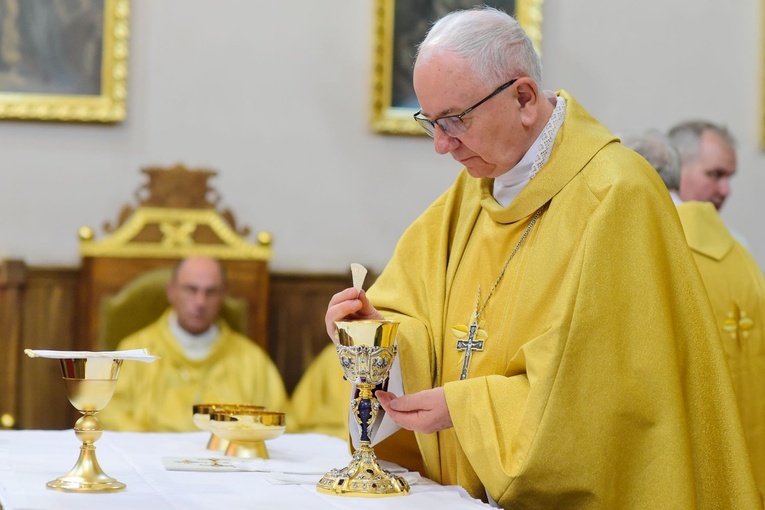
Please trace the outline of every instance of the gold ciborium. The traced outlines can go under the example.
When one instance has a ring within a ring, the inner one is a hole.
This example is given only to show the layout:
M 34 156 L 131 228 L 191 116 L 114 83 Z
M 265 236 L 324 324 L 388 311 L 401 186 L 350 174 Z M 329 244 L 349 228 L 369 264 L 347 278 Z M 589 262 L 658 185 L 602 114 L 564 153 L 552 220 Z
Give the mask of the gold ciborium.
M 194 424 L 201 430 L 211 432 L 207 445 L 207 449 L 215 451 L 225 451 L 229 445 L 229 441 L 221 438 L 212 432 L 210 425 L 210 415 L 214 413 L 232 412 L 239 409 L 260 410 L 266 409 L 262 406 L 235 404 L 196 404 L 192 406 L 193 420 Z
M 375 387 L 386 380 L 396 355 L 395 337 L 399 322 L 387 320 L 356 321 L 336 322 L 339 343 L 337 347 L 338 356 L 346 378 L 357 386 L 358 395 L 350 404 L 360 434 L 360 447 L 354 453 L 351 461 L 348 466 L 341 469 L 331 469 L 317 484 L 317 491 L 333 494 L 356 496 L 386 496 L 407 494 L 410 486 L 403 477 L 391 473 L 380 466 L 372 447 L 369 434 L 380 407 L 379 403 L 374 395 Z
M 96 458 L 94 443 L 101 437 L 103 430 L 96 414 L 109 403 L 115 390 L 122 359 L 95 357 L 91 358 L 63 358 L 59 359 L 68 397 L 71 403 L 82 415 L 75 424 L 74 429 L 76 436 L 82 443 L 78 460 L 74 466 L 67 474 L 47 483 L 48 488 L 74 492 L 118 491 L 125 488 L 125 484 L 105 475 Z
M 247 458 L 269 458 L 269 454 L 265 444 L 266 440 L 273 439 L 281 435 L 285 430 L 285 414 L 281 412 L 240 408 L 232 411 L 214 412 L 210 415 L 210 429 L 216 435 L 229 442 L 224 455 Z

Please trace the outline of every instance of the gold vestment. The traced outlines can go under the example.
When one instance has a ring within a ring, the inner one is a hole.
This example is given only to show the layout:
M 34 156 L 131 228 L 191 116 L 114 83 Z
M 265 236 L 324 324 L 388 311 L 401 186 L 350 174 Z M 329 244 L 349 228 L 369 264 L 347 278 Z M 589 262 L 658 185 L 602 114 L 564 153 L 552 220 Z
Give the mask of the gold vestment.
M 765 279 L 755 260 L 742 244 L 734 239 L 711 203 L 701 202 L 687 202 L 676 206 L 688 241 L 709 296 L 721 336 L 731 373 L 755 477 L 761 496 L 765 499 Z

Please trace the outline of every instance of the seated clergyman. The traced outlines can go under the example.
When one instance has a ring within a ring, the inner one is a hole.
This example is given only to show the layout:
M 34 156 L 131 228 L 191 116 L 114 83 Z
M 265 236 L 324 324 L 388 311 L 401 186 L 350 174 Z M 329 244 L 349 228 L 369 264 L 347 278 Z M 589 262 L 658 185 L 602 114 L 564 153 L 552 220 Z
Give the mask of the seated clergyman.
M 162 359 L 152 364 L 135 363 L 123 365 L 115 393 L 110 403 L 99 415 L 106 429 L 133 431 L 198 431 L 192 420 L 192 405 L 199 403 L 233 403 L 262 405 L 271 410 L 283 411 L 287 401 L 286 391 L 277 368 L 264 350 L 249 339 L 234 331 L 219 315 L 226 289 L 226 280 L 222 265 L 214 259 L 206 257 L 193 257 L 181 261 L 176 267 L 167 288 L 167 296 L 171 305 L 158 320 L 121 341 L 117 349 L 145 348 Z

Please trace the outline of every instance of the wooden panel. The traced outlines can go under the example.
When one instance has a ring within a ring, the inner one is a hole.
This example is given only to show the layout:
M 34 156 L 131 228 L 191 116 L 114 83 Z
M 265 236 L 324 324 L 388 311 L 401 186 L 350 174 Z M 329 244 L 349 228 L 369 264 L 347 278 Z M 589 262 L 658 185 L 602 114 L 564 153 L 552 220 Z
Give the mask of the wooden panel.
M 56 360 L 44 359 L 32 359 L 23 354 L 23 348 L 69 350 L 76 348 L 76 313 L 79 270 L 64 268 L 29 269 L 24 293 L 22 326 L 23 336 L 20 360 L 18 427 L 26 429 L 59 429 L 72 428 L 78 414 L 69 402 L 64 387 L 60 365 Z
M 21 309 L 22 290 L 26 277 L 26 268 L 22 260 L 5 260 L 0 265 L 0 339 L 2 339 L 2 349 L 0 349 L 0 364 L 3 368 L 0 372 L 0 428 L 13 428 L 17 425 L 18 415 L 18 364 L 22 333 Z
M 269 325 L 271 339 L 270 346 L 270 354 L 282 374 L 287 391 L 291 394 L 299 379 L 312 360 L 330 341 L 325 330 L 324 319 L 330 298 L 339 291 L 352 285 L 350 273 L 346 275 L 321 275 L 279 274 L 273 273 L 271 277 L 271 297 Z

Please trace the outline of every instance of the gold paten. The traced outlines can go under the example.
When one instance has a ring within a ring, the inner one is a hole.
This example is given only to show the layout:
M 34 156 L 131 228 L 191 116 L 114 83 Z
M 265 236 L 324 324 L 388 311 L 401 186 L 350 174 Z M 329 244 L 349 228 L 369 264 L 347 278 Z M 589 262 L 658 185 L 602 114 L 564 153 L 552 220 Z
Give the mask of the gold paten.
M 426 29 L 432 25 L 426 19 L 420 20 L 421 34 L 407 34 L 396 28 L 394 23 L 397 5 L 410 0 L 375 0 L 375 20 L 373 48 L 373 61 L 371 117 L 371 129 L 379 133 L 399 135 L 427 135 L 412 117 L 417 109 L 393 103 L 394 82 L 401 79 L 400 73 L 403 68 L 409 73 L 405 81 L 408 87 L 412 82 L 411 71 L 414 61 L 403 61 L 412 58 L 417 45 L 424 38 Z M 515 17 L 530 37 L 537 52 L 541 55 L 542 27 L 542 0 L 517 0 L 509 3 L 510 7 L 515 6 Z M 397 54 L 402 60 L 402 64 L 398 69 L 398 74 L 394 68 L 394 58 Z M 481 4 L 483 2 L 463 2 L 466 8 Z M 402 44 L 401 35 L 410 37 Z M 434 2 L 421 2 L 422 6 Z M 503 7 L 501 1 L 498 6 Z
M 241 409 L 250 410 L 264 410 L 265 406 L 233 404 L 197 404 L 192 406 L 193 420 L 196 426 L 202 430 L 211 432 L 207 445 L 207 449 L 217 451 L 226 451 L 229 445 L 229 441 L 221 438 L 211 431 L 210 424 L 210 416 L 212 413 L 231 412 Z
M 117 383 L 119 371 L 123 360 L 107 358 L 69 358 L 60 360 L 61 367 L 68 397 L 72 405 L 84 415 L 75 422 L 74 430 L 77 437 L 82 443 L 78 460 L 67 474 L 47 483 L 47 487 L 68 492 L 101 492 L 118 491 L 126 488 L 125 484 L 105 475 L 96 458 L 94 443 L 101 437 L 103 430 L 96 414 L 108 404 L 112 397 Z
M 380 406 L 373 392 L 376 386 L 386 380 L 396 354 L 395 337 L 399 322 L 386 320 L 355 321 L 336 322 L 339 342 L 337 349 L 340 362 L 345 374 L 345 378 L 355 384 L 360 393 L 351 403 L 351 410 L 356 420 L 360 435 L 360 447 L 355 452 L 349 465 L 341 469 L 331 469 L 317 484 L 318 491 L 330 494 L 354 496 L 387 496 L 408 494 L 410 487 L 403 477 L 391 473 L 380 466 L 370 442 L 369 434 L 379 410 Z
M 223 439 L 229 441 L 229 445 L 225 451 L 225 455 L 245 458 L 261 458 L 268 459 L 269 455 L 264 441 L 280 436 L 284 433 L 286 426 L 286 418 L 284 413 L 280 412 L 239 408 L 233 411 L 213 412 L 210 416 L 210 428 L 213 433 Z

